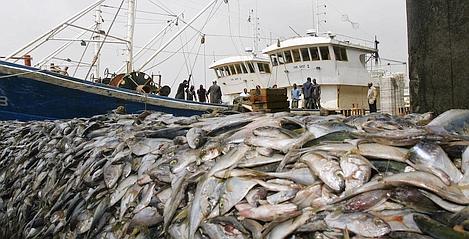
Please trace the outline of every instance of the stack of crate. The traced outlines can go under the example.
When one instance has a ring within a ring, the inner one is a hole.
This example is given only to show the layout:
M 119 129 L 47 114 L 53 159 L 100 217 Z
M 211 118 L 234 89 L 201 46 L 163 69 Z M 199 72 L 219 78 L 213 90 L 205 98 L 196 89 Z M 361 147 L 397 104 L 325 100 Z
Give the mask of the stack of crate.
M 253 111 L 257 112 L 261 112 L 272 113 L 279 112 L 290 111 L 289 107 L 289 103 L 287 93 L 287 89 L 273 88 L 266 88 L 268 89 L 251 90 L 250 95 L 250 100 L 252 105 Z
M 405 107 L 404 97 L 405 79 L 404 74 L 394 74 L 381 78 L 380 83 L 380 107 L 382 113 L 387 113 L 393 115 L 400 115 L 404 113 L 400 110 Z

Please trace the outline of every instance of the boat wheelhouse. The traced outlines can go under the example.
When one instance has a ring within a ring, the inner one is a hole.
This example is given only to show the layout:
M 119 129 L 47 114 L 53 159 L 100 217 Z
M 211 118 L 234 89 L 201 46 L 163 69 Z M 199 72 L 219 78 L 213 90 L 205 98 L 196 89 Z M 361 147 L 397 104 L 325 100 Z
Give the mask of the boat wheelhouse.
M 368 108 L 367 97 L 367 84 L 373 80 L 367 69 L 367 61 L 371 55 L 377 53 L 377 49 L 371 46 L 366 46 L 366 44 L 355 44 L 348 40 L 340 40 L 333 34 L 329 33 L 322 36 L 315 35 L 315 32 L 310 32 L 308 36 L 289 39 L 270 46 L 263 50 L 263 53 L 269 55 L 272 66 L 272 76 L 271 85 L 276 85 L 280 88 L 287 88 L 289 92 L 294 84 L 300 86 L 305 82 L 307 78 L 316 79 L 317 83 L 321 85 L 321 106 L 328 109 L 335 110 L 355 108 Z
M 248 56 L 237 56 L 225 58 L 214 62 L 210 67 L 210 69 L 214 70 L 217 78 L 218 83 L 222 90 L 223 96 L 223 101 L 231 103 L 237 97 L 242 93 L 245 88 L 249 90 L 254 89 L 258 85 L 264 88 L 268 87 L 271 77 L 271 67 L 270 62 L 267 56 L 259 56 L 252 54 Z

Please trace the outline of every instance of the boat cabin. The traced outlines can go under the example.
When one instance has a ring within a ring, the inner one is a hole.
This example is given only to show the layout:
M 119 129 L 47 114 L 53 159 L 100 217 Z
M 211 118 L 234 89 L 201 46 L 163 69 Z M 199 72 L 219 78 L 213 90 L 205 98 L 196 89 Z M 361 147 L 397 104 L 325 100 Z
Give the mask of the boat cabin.
M 276 85 L 280 88 L 287 88 L 289 93 L 294 83 L 300 86 L 306 82 L 307 76 L 317 80 L 317 83 L 321 85 L 321 106 L 333 110 L 356 108 L 368 108 L 367 99 L 367 84 L 373 80 L 367 69 L 367 59 L 369 59 L 370 55 L 378 51 L 371 46 L 367 46 L 353 43 L 349 41 L 337 39 L 335 35 L 330 33 L 324 36 L 316 36 L 315 34 L 304 37 L 294 38 L 279 42 L 264 49 L 263 53 L 269 55 L 272 66 L 272 76 L 271 85 Z
M 223 101 L 226 102 L 232 103 L 235 98 L 239 96 L 245 88 L 249 91 L 256 88 L 257 84 L 263 88 L 267 87 L 271 78 L 271 67 L 270 62 L 267 56 L 257 56 L 253 54 L 248 56 L 237 56 L 225 58 L 214 62 L 210 67 L 216 74 L 218 85 L 221 87 L 223 95 Z

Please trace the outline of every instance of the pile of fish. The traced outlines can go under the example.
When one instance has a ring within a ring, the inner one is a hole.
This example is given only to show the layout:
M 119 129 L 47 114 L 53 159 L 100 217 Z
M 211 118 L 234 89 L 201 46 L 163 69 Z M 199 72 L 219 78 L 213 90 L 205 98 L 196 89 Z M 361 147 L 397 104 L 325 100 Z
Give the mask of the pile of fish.
M 412 114 L 404 117 L 376 114 L 349 117 L 335 116 L 296 115 L 289 113 L 265 114 L 255 113 L 178 117 L 156 112 L 145 112 L 139 115 L 123 115 L 112 113 L 85 119 L 33 122 L 0 122 L 0 238 L 211 238 L 270 238 L 469 238 L 469 110 L 451 110 L 433 119 L 431 114 Z

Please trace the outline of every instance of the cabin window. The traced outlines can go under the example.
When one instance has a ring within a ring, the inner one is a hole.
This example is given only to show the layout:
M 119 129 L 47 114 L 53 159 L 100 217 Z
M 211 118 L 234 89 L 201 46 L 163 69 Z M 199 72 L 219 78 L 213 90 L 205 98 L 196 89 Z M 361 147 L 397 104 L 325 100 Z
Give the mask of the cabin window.
M 230 76 L 231 74 L 229 70 L 228 66 L 225 66 L 224 68 L 225 76 Z
M 254 66 L 252 62 L 248 62 L 248 66 L 250 74 L 251 73 L 255 73 L 255 71 Z
M 311 55 L 311 59 L 312 61 L 316 61 L 320 60 L 319 51 L 318 53 L 318 48 L 316 47 L 311 47 L 310 50 Z
M 242 72 L 240 64 L 236 64 L 235 66 L 237 73 L 238 74 L 242 74 Z
M 241 67 L 244 74 L 247 74 L 248 72 L 244 63 L 241 63 Z
M 292 52 L 294 62 L 301 62 L 301 58 L 300 54 L 299 49 L 293 49 Z
M 321 58 L 323 60 L 330 60 L 331 58 L 330 59 L 329 47 L 325 46 L 327 47 L 320 47 L 319 50 L 320 48 Z
M 287 50 L 289 51 L 284 51 L 285 61 L 285 63 L 292 63 L 293 61 L 293 60 L 292 56 L 291 51 Z
M 271 73 L 270 66 L 269 64 L 264 64 L 264 68 L 265 72 L 270 74 Z
M 229 67 L 231 72 L 231 75 L 236 75 L 236 71 L 234 65 L 230 65 Z
M 285 60 L 283 59 L 285 59 L 282 52 L 281 52 L 277 54 L 278 62 L 280 65 L 285 64 Z
M 334 46 L 333 48 L 336 60 L 339 61 L 347 61 L 348 59 L 346 49 L 344 47 L 340 47 Z
M 272 54 L 270 55 L 271 61 L 273 66 L 277 66 L 278 64 L 277 55 L 276 54 Z
M 310 57 L 309 53 L 308 48 L 301 48 L 300 50 L 303 62 L 304 61 L 310 61 Z
M 218 78 L 220 78 L 224 76 L 223 74 L 223 70 L 220 68 L 216 68 L 215 71 Z
M 270 70 L 269 64 L 259 63 L 257 63 L 259 70 L 260 73 L 268 73 L 272 72 Z

